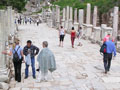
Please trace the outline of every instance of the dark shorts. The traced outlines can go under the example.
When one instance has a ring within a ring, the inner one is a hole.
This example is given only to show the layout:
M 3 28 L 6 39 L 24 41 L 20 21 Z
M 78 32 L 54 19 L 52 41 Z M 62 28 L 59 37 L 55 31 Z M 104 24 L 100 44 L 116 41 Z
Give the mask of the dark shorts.
M 64 41 L 64 35 L 60 35 L 60 41 Z

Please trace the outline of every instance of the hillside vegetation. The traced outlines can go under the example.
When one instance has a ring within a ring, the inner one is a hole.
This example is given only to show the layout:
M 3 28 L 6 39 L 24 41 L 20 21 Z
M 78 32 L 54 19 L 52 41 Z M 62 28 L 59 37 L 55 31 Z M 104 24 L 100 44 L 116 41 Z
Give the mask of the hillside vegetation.
M 92 7 L 92 10 L 95 5 L 99 7 L 98 8 L 99 12 L 103 14 L 104 13 L 108 12 L 109 10 L 115 6 L 119 6 L 120 8 L 120 0 L 59 0 L 55 1 L 51 0 L 52 4 L 61 6 L 61 9 L 68 5 L 74 8 L 85 9 L 86 8 L 86 4 L 89 3 L 91 3 Z
M 19 12 L 23 11 L 24 9 L 25 11 L 25 6 L 27 2 L 26 0 L 0 0 L 0 8 L 6 8 L 6 6 L 11 6 Z

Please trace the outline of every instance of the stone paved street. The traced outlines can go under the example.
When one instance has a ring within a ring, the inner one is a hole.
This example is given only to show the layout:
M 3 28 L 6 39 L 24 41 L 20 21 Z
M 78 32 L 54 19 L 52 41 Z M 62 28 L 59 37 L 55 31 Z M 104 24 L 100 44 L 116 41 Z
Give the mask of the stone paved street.
M 106 76 L 104 73 L 104 71 L 102 57 L 99 52 L 100 46 L 96 44 L 91 44 L 91 42 L 86 40 L 81 40 L 83 44 L 83 46 L 82 47 L 78 47 L 77 44 L 77 39 L 75 43 L 75 49 L 71 48 L 70 35 L 66 35 L 65 38 L 64 47 L 62 48 L 58 46 L 59 42 L 58 35 L 58 31 L 52 28 L 50 28 L 45 24 L 41 24 L 37 27 L 36 25 L 22 25 L 18 27 L 19 29 L 19 37 L 21 41 L 21 43 L 23 47 L 26 45 L 26 41 L 30 39 L 32 40 L 34 45 L 37 45 L 41 50 L 42 48 L 42 42 L 44 41 L 48 41 L 49 43 L 49 48 L 54 52 L 56 59 L 57 66 L 57 70 L 51 74 L 49 74 L 49 78 L 48 82 L 36 83 L 34 79 L 32 77 L 31 68 L 29 68 L 30 70 L 30 74 L 28 79 L 24 79 L 25 74 L 24 76 L 25 66 L 23 62 L 22 69 L 22 82 L 20 83 L 18 83 L 13 80 L 11 81 L 10 85 L 11 89 L 9 90 L 120 90 L 120 54 L 117 54 L 117 57 L 112 61 L 112 65 L 111 70 Z M 36 69 L 37 67 L 37 60 L 36 62 Z

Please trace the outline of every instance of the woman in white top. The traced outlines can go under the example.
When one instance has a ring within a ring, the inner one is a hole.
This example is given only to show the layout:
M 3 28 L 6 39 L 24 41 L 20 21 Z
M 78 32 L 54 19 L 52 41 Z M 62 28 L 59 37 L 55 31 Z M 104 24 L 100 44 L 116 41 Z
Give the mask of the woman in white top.
M 65 34 L 65 31 L 62 25 L 59 31 L 60 44 L 58 45 L 61 47 L 63 47 L 63 43 Z

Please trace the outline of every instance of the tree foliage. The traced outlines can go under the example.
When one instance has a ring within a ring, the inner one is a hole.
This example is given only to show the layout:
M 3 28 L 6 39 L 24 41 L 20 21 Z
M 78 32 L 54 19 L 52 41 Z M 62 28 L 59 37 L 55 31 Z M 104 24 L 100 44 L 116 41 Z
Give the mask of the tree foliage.
M 24 8 L 26 4 L 27 1 L 25 0 L 0 0 L 0 8 L 5 8 L 7 6 L 12 6 L 13 8 L 18 10 L 18 12 L 22 12 L 20 11 L 24 10 Z
M 86 7 L 86 5 L 87 3 L 91 3 L 92 7 L 92 10 L 94 6 L 98 6 L 98 8 L 99 12 L 103 14 L 104 13 L 108 12 L 109 10 L 115 6 L 119 6 L 120 8 L 120 0 L 57 0 L 59 1 L 55 1 L 51 3 L 53 4 L 57 5 L 56 4 L 60 6 L 62 7 L 60 8 L 63 8 L 68 5 L 74 7 L 72 8 L 85 9 Z

